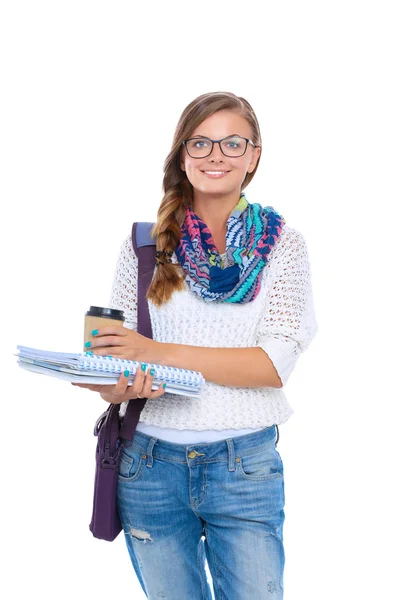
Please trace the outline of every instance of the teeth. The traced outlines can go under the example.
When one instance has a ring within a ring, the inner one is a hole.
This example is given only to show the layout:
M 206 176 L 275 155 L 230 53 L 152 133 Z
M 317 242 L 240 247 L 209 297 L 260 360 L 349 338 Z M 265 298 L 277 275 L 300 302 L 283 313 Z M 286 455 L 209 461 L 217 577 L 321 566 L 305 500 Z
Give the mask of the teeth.
M 218 174 L 220 175 L 226 173 L 222 171 L 205 171 L 206 174 Z

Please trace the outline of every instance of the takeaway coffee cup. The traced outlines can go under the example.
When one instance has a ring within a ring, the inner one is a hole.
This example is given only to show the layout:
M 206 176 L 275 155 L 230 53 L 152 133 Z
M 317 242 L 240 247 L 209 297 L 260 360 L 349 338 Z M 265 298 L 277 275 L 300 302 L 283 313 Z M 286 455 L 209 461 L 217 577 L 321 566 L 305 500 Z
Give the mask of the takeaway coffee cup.
M 122 326 L 124 322 L 124 315 L 123 311 L 104 307 L 90 306 L 90 309 L 86 312 L 84 322 L 84 351 L 89 350 L 85 345 L 86 342 L 96 339 L 91 335 L 92 330 L 116 324 L 117 325 Z

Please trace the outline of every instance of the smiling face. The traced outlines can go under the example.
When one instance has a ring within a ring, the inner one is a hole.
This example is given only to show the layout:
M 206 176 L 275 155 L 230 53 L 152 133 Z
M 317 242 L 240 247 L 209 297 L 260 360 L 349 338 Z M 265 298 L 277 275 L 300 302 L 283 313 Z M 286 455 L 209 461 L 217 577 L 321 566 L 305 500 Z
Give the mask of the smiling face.
M 256 167 L 261 151 L 259 147 L 255 148 L 249 142 L 245 155 L 238 157 L 228 157 L 223 154 L 218 143 L 214 145 L 212 153 L 204 158 L 193 158 L 187 153 L 186 148 L 182 148 L 180 164 L 182 170 L 186 172 L 187 177 L 193 187 L 194 199 L 206 196 L 222 196 L 228 198 L 238 199 L 241 191 L 241 186 L 247 174 L 252 172 Z M 203 136 L 215 140 L 222 139 L 232 135 L 239 135 L 252 140 L 252 128 L 246 119 L 234 111 L 226 110 L 221 110 L 208 117 L 191 133 L 190 137 Z

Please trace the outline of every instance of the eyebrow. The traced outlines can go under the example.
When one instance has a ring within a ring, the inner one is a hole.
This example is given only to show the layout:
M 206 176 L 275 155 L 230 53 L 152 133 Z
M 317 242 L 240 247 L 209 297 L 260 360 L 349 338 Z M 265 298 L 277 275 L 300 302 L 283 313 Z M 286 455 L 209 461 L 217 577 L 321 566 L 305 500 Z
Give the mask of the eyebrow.
M 229 134 L 223 138 L 220 139 L 225 139 L 227 137 L 232 137 L 234 136 L 245 137 L 240 134 L 236 133 L 232 133 L 234 134 Z M 211 139 L 209 136 L 197 134 L 196 135 L 191 137 L 196 138 L 204 138 Z

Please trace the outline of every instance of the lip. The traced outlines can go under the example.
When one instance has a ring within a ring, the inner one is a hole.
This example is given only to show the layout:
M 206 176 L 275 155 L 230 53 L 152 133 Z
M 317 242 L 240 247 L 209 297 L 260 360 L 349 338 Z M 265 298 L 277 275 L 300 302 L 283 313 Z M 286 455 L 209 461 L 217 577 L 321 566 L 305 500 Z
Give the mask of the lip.
M 213 179 L 217 179 L 225 177 L 230 171 L 220 170 L 202 170 L 201 172 L 207 177 Z

